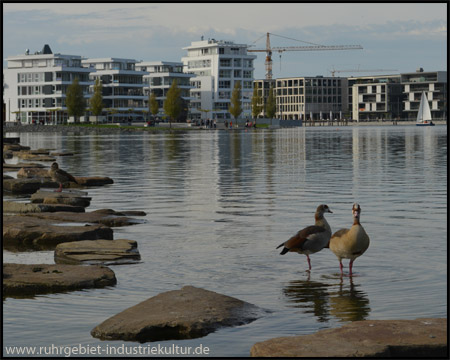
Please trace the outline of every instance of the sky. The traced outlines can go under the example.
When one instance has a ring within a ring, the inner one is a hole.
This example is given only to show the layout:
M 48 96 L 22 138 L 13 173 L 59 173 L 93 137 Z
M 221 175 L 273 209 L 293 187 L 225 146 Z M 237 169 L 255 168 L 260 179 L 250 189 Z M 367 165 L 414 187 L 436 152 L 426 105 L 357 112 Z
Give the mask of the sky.
M 271 47 L 307 46 L 311 43 L 321 45 L 361 45 L 363 50 L 315 51 L 289 51 L 273 53 L 273 78 L 300 76 L 331 76 L 331 70 L 351 70 L 347 72 L 337 72 L 336 76 L 358 76 L 378 74 L 413 72 L 420 67 L 427 71 L 447 71 L 447 2 L 440 2 L 354 3 L 151 3 L 144 2 L 126 3 L 37 3 L 3 2 L 3 68 L 7 66 L 6 57 L 24 54 L 27 48 L 31 54 L 42 49 L 45 44 L 49 45 L 54 53 L 82 56 L 88 58 L 111 57 L 133 59 L 140 61 L 180 61 L 188 52 L 182 49 L 200 38 L 232 41 L 239 44 L 252 45 L 251 49 L 265 49 L 267 32 L 271 33 Z M 265 77 L 265 52 L 258 52 L 255 62 L 254 78 L 260 79 Z

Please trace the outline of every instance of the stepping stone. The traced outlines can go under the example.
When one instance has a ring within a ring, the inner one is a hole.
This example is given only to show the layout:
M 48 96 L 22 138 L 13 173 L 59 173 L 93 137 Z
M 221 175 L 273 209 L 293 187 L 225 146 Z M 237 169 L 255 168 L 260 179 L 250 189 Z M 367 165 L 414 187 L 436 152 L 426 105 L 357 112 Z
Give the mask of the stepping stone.
M 90 197 L 86 197 L 87 193 L 82 191 L 63 189 L 63 192 L 57 192 L 45 189 L 40 189 L 31 196 L 31 203 L 56 204 L 62 204 L 76 206 L 88 207 L 92 198 Z
M 25 178 L 21 178 L 17 179 L 13 178 L 11 179 L 3 179 L 3 190 L 11 193 L 15 195 L 20 194 L 32 194 L 39 190 L 40 188 L 45 187 L 53 187 L 57 188 L 59 185 L 55 182 L 43 179 L 37 179 L 31 178 L 29 179 Z
M 30 213 L 53 212 L 74 212 L 76 213 L 85 212 L 85 208 L 80 206 L 75 206 L 60 204 L 41 204 L 25 203 L 21 203 L 13 201 L 7 201 L 3 200 L 3 213 Z
M 72 156 L 75 154 L 71 152 L 53 152 L 49 154 L 52 156 Z
M 56 158 L 46 155 L 41 155 L 33 154 L 29 152 L 23 152 L 21 151 L 16 154 L 17 156 L 18 157 L 22 159 L 36 161 L 41 161 L 52 162 L 56 160 Z
M 251 304 L 229 296 L 191 286 L 186 286 L 179 290 L 169 291 L 150 298 L 106 320 L 91 331 L 91 335 L 102 340 L 114 340 L 137 341 L 141 342 L 196 338 L 204 336 L 222 327 L 243 325 L 254 321 L 262 313 L 261 309 Z
M 38 212 L 28 215 L 44 219 L 51 220 L 55 220 L 63 222 L 99 223 L 110 227 L 127 226 L 143 223 L 143 221 L 124 216 L 124 214 L 107 209 L 95 210 L 97 211 L 79 213 L 61 212 Z
M 113 230 L 103 225 L 94 225 L 74 226 L 53 220 L 40 219 L 32 216 L 22 215 L 3 215 L 3 248 L 13 251 L 40 250 L 53 250 L 59 243 L 84 240 L 95 240 L 100 239 L 113 240 Z
M 89 240 L 65 243 L 57 245 L 54 256 L 56 264 L 79 264 L 81 263 L 96 264 L 102 263 L 106 265 L 115 264 L 124 264 L 135 263 L 139 261 L 141 257 L 137 249 L 137 242 L 133 240 L 118 239 L 116 240 Z
M 389 320 L 374 320 L 354 321 L 339 328 L 322 330 L 309 335 L 273 338 L 253 345 L 250 354 L 255 357 L 279 357 L 336 358 L 359 357 L 386 358 L 393 357 L 414 358 L 418 357 L 429 358 L 448 356 L 447 337 L 447 319 Z
M 3 264 L 3 297 L 32 297 L 39 294 L 53 293 L 70 291 L 93 288 L 99 288 L 116 285 L 117 281 L 114 272 L 110 269 L 104 266 L 93 265 L 87 266 L 72 265 L 24 264 L 8 264 Z

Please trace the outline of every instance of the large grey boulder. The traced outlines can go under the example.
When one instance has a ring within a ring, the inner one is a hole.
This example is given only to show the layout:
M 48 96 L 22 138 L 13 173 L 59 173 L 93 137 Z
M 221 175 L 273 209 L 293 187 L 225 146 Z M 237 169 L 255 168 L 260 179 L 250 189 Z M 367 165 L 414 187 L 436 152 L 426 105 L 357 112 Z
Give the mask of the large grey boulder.
M 26 297 L 40 294 L 70 291 L 91 288 L 98 288 L 115 285 L 117 281 L 114 272 L 110 269 L 104 266 L 93 265 L 89 266 L 71 265 L 59 265 L 37 264 L 30 265 L 22 264 L 3 264 L 3 297 Z
M 55 220 L 47 220 L 25 215 L 3 215 L 3 248 L 13 251 L 36 250 L 50 250 L 55 248 L 60 243 L 73 241 L 102 239 L 113 240 L 113 230 L 103 225 L 70 226 Z
M 63 243 L 56 246 L 54 255 L 55 263 L 66 264 L 79 264 L 83 263 L 92 264 L 98 264 L 102 263 L 106 265 L 115 264 L 122 264 L 135 263 L 140 260 L 140 255 L 137 249 L 137 242 L 133 240 L 122 239 L 112 240 L 103 240 L 91 240 Z
M 179 290 L 169 291 L 150 298 L 106 320 L 91 331 L 92 336 L 105 340 L 119 340 L 144 342 L 177 339 L 188 339 L 202 337 L 222 327 L 242 325 L 254 321 L 260 314 L 259 307 L 235 298 L 191 286 L 186 286 Z
M 250 351 L 252 357 L 330 357 L 334 358 L 351 357 L 426 357 L 430 358 L 439 356 L 448 358 L 447 337 L 447 319 L 439 318 L 410 320 L 368 320 L 351 322 L 339 328 L 322 330 L 310 335 L 275 338 L 254 344 Z

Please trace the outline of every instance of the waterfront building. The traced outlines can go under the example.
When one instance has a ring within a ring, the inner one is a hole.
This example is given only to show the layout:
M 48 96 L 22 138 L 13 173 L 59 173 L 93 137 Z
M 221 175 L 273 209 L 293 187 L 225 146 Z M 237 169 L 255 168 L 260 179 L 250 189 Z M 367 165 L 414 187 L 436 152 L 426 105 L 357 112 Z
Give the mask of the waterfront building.
M 258 96 L 260 96 L 262 100 L 263 109 L 262 110 L 258 117 L 265 118 L 267 117 L 266 113 L 266 109 L 267 99 L 269 95 L 270 90 L 271 86 L 275 92 L 275 79 L 260 79 L 254 81 L 254 87 L 258 86 Z
M 52 52 L 49 45 L 45 45 L 42 50 L 30 55 L 29 49 L 21 55 L 7 57 L 7 68 L 3 70 L 4 82 L 4 97 L 6 122 L 19 122 L 23 124 L 40 123 L 61 123 L 67 121 L 67 110 L 65 102 L 67 87 L 71 85 L 74 79 L 78 77 L 85 99 L 89 98 L 89 86 L 93 83 L 89 78 L 90 70 L 82 67 L 82 57 L 77 55 L 64 55 Z
M 339 119 L 348 106 L 347 85 L 347 78 L 315 76 L 317 77 L 300 77 L 278 78 L 275 83 L 276 98 L 277 106 L 277 117 L 283 120 L 311 120 L 316 121 L 330 119 Z
M 377 76 L 372 76 L 352 77 L 348 78 L 349 96 L 348 102 L 349 106 L 348 111 L 354 121 L 378 121 L 384 119 L 399 119 L 402 115 L 402 92 L 401 79 L 400 75 L 381 75 Z
M 190 91 L 192 87 L 190 80 L 194 75 L 192 74 L 183 72 L 183 62 L 153 61 L 151 62 L 142 62 L 136 63 L 136 70 L 146 72 L 143 77 L 144 85 L 144 107 L 148 110 L 149 95 L 153 91 L 159 104 L 159 114 L 157 115 L 160 119 L 164 114 L 163 105 L 169 89 L 175 79 L 178 87 L 181 91 L 181 95 L 184 104 L 181 118 L 186 119 L 190 98 Z
M 433 120 L 434 119 L 444 119 L 448 116 L 447 111 L 447 71 L 434 71 L 426 72 L 420 67 L 416 72 L 410 73 L 401 73 L 401 81 L 404 98 L 403 99 L 403 104 L 404 118 L 408 120 L 416 120 L 422 92 L 425 91 L 429 102 Z
M 135 70 L 136 60 L 132 59 L 112 58 L 82 59 L 82 64 L 89 70 L 90 74 L 91 83 L 94 84 L 96 79 L 100 79 L 102 84 L 102 90 L 104 110 L 108 118 L 108 122 L 120 122 L 140 120 L 143 121 L 145 109 L 144 100 L 145 98 L 143 76 L 148 73 Z
M 231 101 L 231 95 L 236 82 L 240 82 L 242 88 L 241 92 L 242 110 L 241 118 L 251 118 L 251 101 L 253 89 L 253 74 L 254 68 L 253 63 L 256 56 L 247 54 L 247 45 L 227 41 L 211 39 L 205 40 L 192 42 L 189 46 L 182 49 L 187 50 L 187 56 L 182 58 L 185 72 L 195 74 L 191 81 L 192 88 L 191 92 L 190 115 L 193 120 L 197 120 L 209 118 L 220 121 L 231 120 L 231 116 L 228 110 Z

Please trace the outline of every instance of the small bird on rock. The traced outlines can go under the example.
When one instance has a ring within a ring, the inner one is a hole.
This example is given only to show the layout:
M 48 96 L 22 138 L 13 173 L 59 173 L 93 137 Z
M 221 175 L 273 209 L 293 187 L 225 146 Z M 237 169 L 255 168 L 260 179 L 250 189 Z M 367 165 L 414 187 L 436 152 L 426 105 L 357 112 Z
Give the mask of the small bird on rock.
M 309 255 L 317 252 L 323 249 L 329 242 L 331 235 L 331 229 L 328 223 L 324 217 L 325 212 L 333 213 L 325 203 L 317 207 L 315 214 L 315 225 L 309 226 L 301 230 L 295 235 L 285 242 L 279 245 L 277 249 L 284 245 L 284 247 L 280 254 L 283 255 L 288 252 L 295 252 L 306 255 L 307 257 L 310 272 L 311 268 L 311 264 Z
M 342 258 L 350 259 L 349 266 L 349 276 L 352 276 L 352 269 L 354 260 L 363 254 L 368 249 L 370 241 L 369 237 L 360 222 L 361 206 L 355 202 L 352 207 L 353 221 L 353 226 L 349 229 L 340 229 L 333 234 L 327 247 L 335 254 L 339 261 L 341 276 L 343 275 L 343 271 Z
M 49 171 L 49 175 L 52 179 L 54 181 L 59 183 L 59 188 L 54 192 L 61 192 L 62 190 L 62 184 L 68 182 L 73 182 L 78 183 L 76 179 L 70 174 L 63 170 L 59 168 L 58 164 L 55 161 L 54 164 L 53 162 Z

